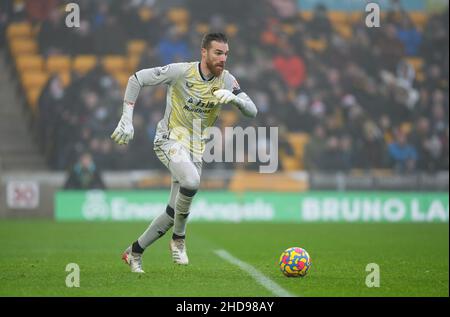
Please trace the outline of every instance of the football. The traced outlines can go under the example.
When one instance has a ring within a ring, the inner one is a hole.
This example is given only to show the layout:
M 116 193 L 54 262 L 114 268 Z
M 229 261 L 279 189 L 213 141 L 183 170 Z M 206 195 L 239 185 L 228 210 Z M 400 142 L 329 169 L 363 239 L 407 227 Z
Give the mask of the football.
M 292 247 L 287 249 L 282 253 L 280 257 L 279 264 L 280 269 L 285 276 L 290 277 L 304 277 L 307 273 L 311 266 L 311 260 L 309 255 L 307 251 L 299 247 Z

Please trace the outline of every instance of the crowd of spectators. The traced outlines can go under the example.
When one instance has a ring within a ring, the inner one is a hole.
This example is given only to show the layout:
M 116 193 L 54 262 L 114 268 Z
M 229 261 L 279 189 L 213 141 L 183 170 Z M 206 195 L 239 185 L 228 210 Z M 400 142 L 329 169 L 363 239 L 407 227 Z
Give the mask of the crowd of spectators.
M 363 19 L 351 26 L 352 36 L 346 37 L 338 32 L 327 16 L 327 7 L 318 5 L 311 20 L 302 19 L 295 0 L 248 0 L 244 1 L 188 0 L 78 1 L 81 8 L 81 28 L 65 28 L 61 0 L 45 1 L 50 8 L 39 15 L 31 5 L 43 1 L 31 0 L 25 14 L 34 23 L 41 23 L 39 38 L 40 51 L 45 57 L 54 54 L 125 54 L 127 40 L 142 39 L 148 43 L 148 48 L 143 55 L 139 68 L 146 68 L 173 62 L 198 60 L 201 36 L 196 27 L 203 22 L 212 30 L 228 30 L 227 26 L 234 25 L 237 31 L 229 33 L 230 53 L 227 67 L 238 79 L 242 88 L 253 98 L 259 110 L 256 120 L 239 119 L 238 125 L 277 126 L 291 132 L 307 132 L 311 139 L 305 147 L 304 164 L 307 170 L 347 171 L 353 169 L 391 169 L 401 173 L 447 170 L 449 162 L 448 77 L 449 43 L 448 8 L 443 12 L 431 14 L 423 30 L 416 27 L 407 12 L 397 7 L 389 11 L 379 28 L 367 28 Z M 112 77 L 97 67 L 85 77 L 78 78 L 74 74 L 71 84 L 65 88 L 57 77 L 50 79 L 40 98 L 38 123 L 41 142 L 52 168 L 65 169 L 79 153 L 90 150 L 101 169 L 130 169 L 163 168 L 151 150 L 156 124 L 162 117 L 165 105 L 165 91 L 163 87 L 143 89 L 138 100 L 134 118 L 135 138 L 128 148 L 114 145 L 109 138 L 120 116 L 122 92 Z M 189 26 L 184 29 L 171 24 L 164 13 L 173 6 L 186 7 L 190 13 Z M 406 62 L 408 57 L 421 57 L 424 62 L 421 75 L 417 73 L 412 65 Z M 138 12 L 144 7 L 151 9 L 151 18 L 143 20 Z M 321 49 L 310 45 L 311 40 L 322 44 Z

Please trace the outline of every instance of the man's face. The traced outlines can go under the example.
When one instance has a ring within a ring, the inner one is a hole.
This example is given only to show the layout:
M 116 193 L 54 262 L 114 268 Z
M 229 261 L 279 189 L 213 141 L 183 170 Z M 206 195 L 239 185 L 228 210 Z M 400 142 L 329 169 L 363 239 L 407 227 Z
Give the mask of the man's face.
M 208 68 L 213 75 L 217 77 L 221 74 L 224 69 L 228 54 L 229 50 L 227 43 L 212 41 L 208 49 L 202 48 L 202 57 L 205 61 Z

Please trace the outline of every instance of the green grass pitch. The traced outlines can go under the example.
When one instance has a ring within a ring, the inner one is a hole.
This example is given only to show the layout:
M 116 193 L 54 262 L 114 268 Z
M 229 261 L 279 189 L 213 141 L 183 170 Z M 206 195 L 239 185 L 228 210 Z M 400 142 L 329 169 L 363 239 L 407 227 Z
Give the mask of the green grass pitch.
M 45 221 L 8 220 L 0 222 L 0 246 L 2 251 L 0 259 L 0 296 L 166 296 L 189 297 L 203 296 L 226 297 L 267 297 L 275 295 L 259 284 L 247 273 L 217 256 L 213 250 L 224 249 L 237 258 L 251 265 L 290 293 L 299 296 L 449 296 L 449 224 L 337 224 L 211 223 L 189 223 L 187 244 L 190 261 L 190 266 L 177 266 L 172 263 L 168 247 L 170 233 L 166 235 L 147 250 L 144 256 L 145 275 L 132 274 L 120 258 L 124 248 L 144 231 L 148 224 L 139 222 L 107 223 L 60 223 Z M 312 261 L 311 269 L 305 278 L 288 278 L 283 276 L 278 267 L 279 256 L 283 250 L 292 246 L 304 247 L 310 254 Z M 64 270 L 68 263 L 77 263 L 80 268 L 80 288 L 67 288 L 64 282 L 68 273 Z M 367 273 L 365 269 L 368 263 L 377 263 L 380 267 L 380 288 L 368 288 L 365 284 Z

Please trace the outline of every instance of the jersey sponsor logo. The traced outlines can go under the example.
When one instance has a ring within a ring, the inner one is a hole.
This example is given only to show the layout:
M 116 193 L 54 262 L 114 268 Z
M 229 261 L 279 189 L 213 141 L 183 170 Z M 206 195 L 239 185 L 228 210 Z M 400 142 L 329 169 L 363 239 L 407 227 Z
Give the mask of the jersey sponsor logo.
M 198 100 L 193 106 L 193 99 L 190 105 L 186 105 L 182 108 L 185 110 L 196 113 L 210 113 L 212 110 L 217 104 L 213 102 L 208 102 L 206 103 L 201 100 Z M 188 102 L 190 101 L 192 100 L 188 100 Z

